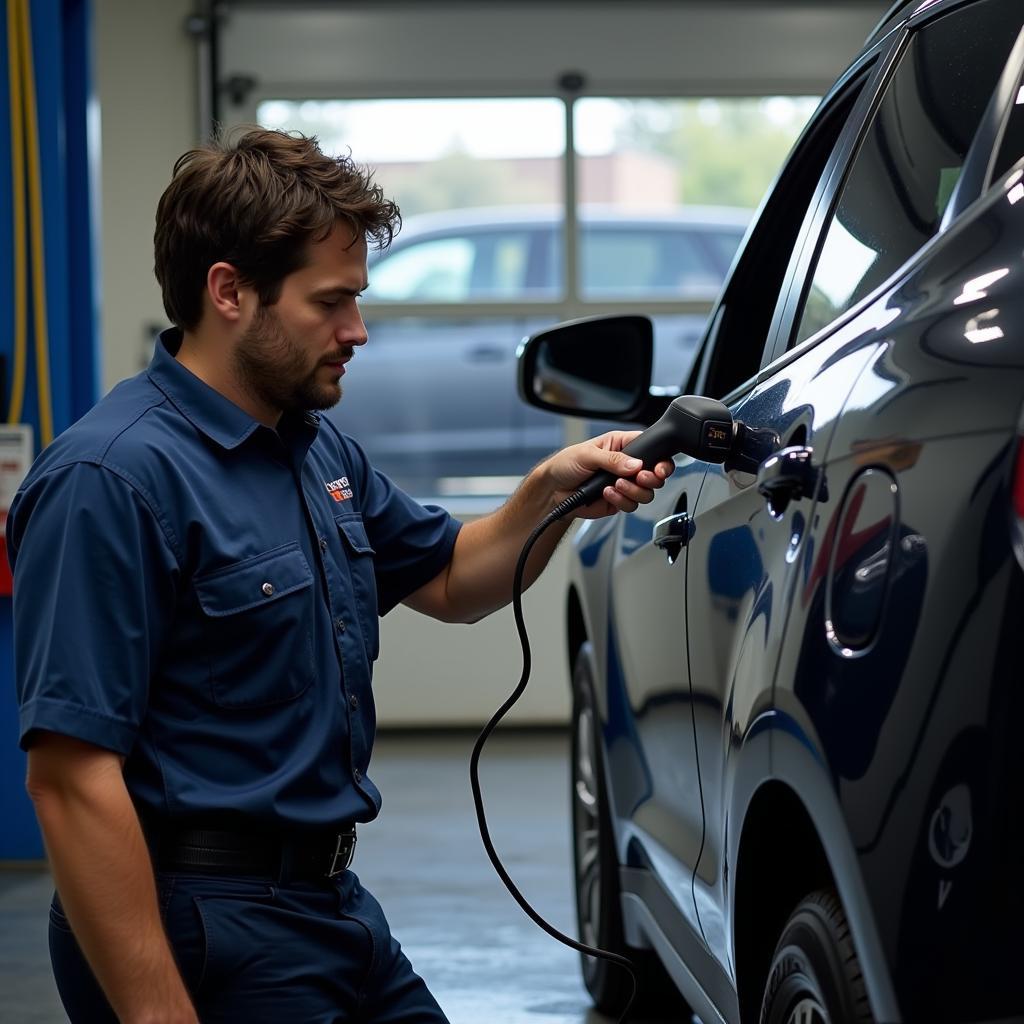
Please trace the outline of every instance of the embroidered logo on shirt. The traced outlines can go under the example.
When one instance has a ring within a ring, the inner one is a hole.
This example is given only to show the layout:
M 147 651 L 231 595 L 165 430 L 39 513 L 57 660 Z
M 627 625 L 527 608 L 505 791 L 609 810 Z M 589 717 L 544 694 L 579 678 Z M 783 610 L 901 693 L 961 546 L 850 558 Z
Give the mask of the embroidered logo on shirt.
M 349 481 L 347 477 L 342 477 L 330 482 L 325 482 L 326 489 L 335 502 L 340 503 L 353 497 L 353 491 L 349 485 Z

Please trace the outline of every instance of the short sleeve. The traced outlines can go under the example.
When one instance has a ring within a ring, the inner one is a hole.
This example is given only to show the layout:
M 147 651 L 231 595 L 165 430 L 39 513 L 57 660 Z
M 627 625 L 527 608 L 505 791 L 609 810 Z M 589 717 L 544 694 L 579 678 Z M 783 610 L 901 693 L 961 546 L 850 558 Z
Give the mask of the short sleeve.
M 157 513 L 134 486 L 111 469 L 90 463 L 75 463 L 30 479 L 14 501 L 7 527 L 14 579 L 13 601 L 15 677 L 20 712 L 19 731 L 21 747 L 28 748 L 37 729 L 68 735 L 127 756 L 147 708 L 150 680 L 173 614 L 179 564 Z
M 375 552 L 374 563 L 378 597 L 378 614 L 382 616 L 436 576 L 450 561 L 461 523 L 440 507 L 420 504 L 394 484 L 386 475 L 374 470 L 358 445 L 346 438 L 350 452 L 349 465 L 357 468 L 361 478 L 361 512 L 370 542 Z

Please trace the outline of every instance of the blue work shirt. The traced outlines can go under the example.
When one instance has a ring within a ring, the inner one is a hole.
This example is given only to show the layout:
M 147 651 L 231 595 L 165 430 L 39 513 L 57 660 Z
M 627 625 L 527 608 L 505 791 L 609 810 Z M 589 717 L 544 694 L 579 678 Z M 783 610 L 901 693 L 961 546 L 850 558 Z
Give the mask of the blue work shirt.
M 29 747 L 37 729 L 65 734 L 124 755 L 126 787 L 145 819 L 241 818 L 250 824 L 302 828 L 373 819 L 380 808 L 380 793 L 366 775 L 376 723 L 370 679 L 379 644 L 379 618 L 447 565 L 460 524 L 441 509 L 419 505 L 372 468 L 360 446 L 316 413 L 285 414 L 276 431 L 263 426 L 176 361 L 179 331 L 163 334 L 148 370 L 122 383 L 40 455 L 12 504 L 6 531 L 14 577 L 14 646 L 22 747 Z

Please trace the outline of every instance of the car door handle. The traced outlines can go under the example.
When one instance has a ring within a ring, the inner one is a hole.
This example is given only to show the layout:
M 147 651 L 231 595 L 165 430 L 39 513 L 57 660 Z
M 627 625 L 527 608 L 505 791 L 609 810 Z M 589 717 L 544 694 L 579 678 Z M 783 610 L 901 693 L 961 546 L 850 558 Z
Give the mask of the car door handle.
M 479 362 L 495 362 L 500 361 L 505 357 L 506 353 L 502 348 L 493 346 L 481 345 L 468 350 L 467 357 L 470 361 Z
M 757 475 L 757 488 L 759 493 L 766 498 L 769 513 L 776 518 L 781 517 L 791 501 L 813 496 L 820 480 L 819 501 L 826 501 L 828 496 L 823 471 L 812 463 L 813 448 L 797 446 L 786 448 L 772 455 L 760 464 Z
M 693 533 L 693 524 L 691 518 L 687 512 L 682 512 L 665 518 L 657 522 L 655 526 L 653 543 L 658 548 L 665 551 L 668 563 L 673 564 L 682 550 L 687 544 Z

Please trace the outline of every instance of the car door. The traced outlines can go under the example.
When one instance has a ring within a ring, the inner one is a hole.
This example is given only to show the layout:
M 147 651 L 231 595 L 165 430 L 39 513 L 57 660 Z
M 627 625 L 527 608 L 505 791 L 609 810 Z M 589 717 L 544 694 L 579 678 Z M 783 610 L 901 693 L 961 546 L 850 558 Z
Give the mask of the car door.
M 692 879 L 706 841 L 705 811 L 707 804 L 695 758 L 694 725 L 707 717 L 697 703 L 716 700 L 704 690 L 690 688 L 693 655 L 701 666 L 708 656 L 688 626 L 688 601 L 718 601 L 712 629 L 720 632 L 720 620 L 733 629 L 741 603 L 726 584 L 710 595 L 687 593 L 687 578 L 696 570 L 706 576 L 701 523 L 688 524 L 700 506 L 707 466 L 678 456 L 677 470 L 651 504 L 626 517 L 618 528 L 616 560 L 611 577 L 612 633 L 608 673 L 622 678 L 633 742 L 609 745 L 610 775 L 625 842 L 658 879 L 658 888 L 641 893 L 663 930 L 676 937 L 676 946 L 721 1007 L 736 1006 L 729 975 L 708 953 Z M 720 395 L 753 378 L 761 365 L 780 295 L 784 293 L 789 257 L 807 230 L 804 212 L 813 208 L 834 163 L 833 153 L 848 121 L 855 116 L 870 59 L 848 75 L 801 137 L 777 187 L 766 202 L 714 313 L 703 345 L 699 389 Z
M 761 481 L 773 487 L 769 497 L 759 490 L 755 471 L 711 467 L 696 505 L 687 576 L 688 639 L 697 749 L 706 818 L 705 841 L 693 884 L 700 921 L 714 957 L 730 972 L 733 927 L 728 912 L 732 799 L 738 752 L 772 715 L 777 729 L 794 705 L 790 699 L 777 708 L 773 688 L 783 638 L 808 611 L 806 593 L 814 591 L 836 545 L 870 576 L 895 522 L 891 476 L 879 468 L 860 475 L 862 461 L 849 456 L 856 439 L 847 432 L 835 458 L 831 446 L 842 411 L 854 392 L 858 408 L 878 394 L 878 369 L 900 309 L 886 301 L 884 293 L 906 263 L 937 234 L 975 131 L 1020 24 L 1020 14 L 1000 0 L 984 0 L 966 9 L 939 17 L 895 40 L 871 88 L 879 94 L 861 137 L 845 147 L 801 251 L 793 257 L 794 278 L 776 318 L 776 345 L 784 354 L 761 373 L 753 390 L 736 405 L 735 414 L 744 424 L 775 436 L 779 453 L 761 469 Z M 840 544 L 832 512 L 852 488 L 858 488 Z M 876 664 L 858 691 L 866 696 L 880 679 Z M 812 706 L 832 698 L 817 691 L 803 698 Z M 856 719 L 848 713 L 834 728 L 844 733 Z M 862 606 L 847 619 L 869 613 Z

